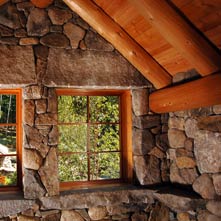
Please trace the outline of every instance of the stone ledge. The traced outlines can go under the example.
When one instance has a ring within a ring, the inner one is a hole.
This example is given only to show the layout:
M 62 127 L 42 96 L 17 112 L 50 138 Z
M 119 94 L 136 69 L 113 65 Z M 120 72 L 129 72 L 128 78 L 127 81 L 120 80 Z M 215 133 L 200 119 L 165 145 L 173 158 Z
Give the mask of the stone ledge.
M 20 213 L 27 210 L 31 208 L 38 202 L 40 203 L 41 207 L 40 209 L 44 211 L 47 210 L 62 210 L 83 209 L 92 207 L 107 206 L 120 206 L 129 207 L 134 206 L 142 208 L 145 208 L 149 205 L 154 204 L 157 200 L 164 204 L 172 210 L 176 212 L 184 212 L 201 208 L 205 210 L 205 205 L 207 201 L 201 198 L 197 195 L 189 191 L 176 188 L 172 186 L 150 188 L 145 186 L 139 187 L 137 186 L 127 185 L 125 186 L 106 187 L 98 188 L 86 189 L 67 191 L 61 192 L 61 196 L 47 197 L 41 197 L 37 201 L 33 200 L 28 200 L 24 199 L 21 193 L 4 193 L 0 194 L 0 218 Z
M 62 192 L 60 196 L 52 197 L 42 197 L 40 198 L 42 210 L 55 209 L 69 209 L 67 210 L 76 209 L 80 209 L 99 206 L 103 206 L 138 205 L 144 205 L 153 204 L 156 200 L 161 202 L 168 206 L 171 210 L 178 211 L 185 211 L 194 210 L 197 208 L 205 208 L 206 201 L 202 199 L 197 195 L 191 192 L 185 190 L 175 189 L 174 187 L 152 188 L 143 187 L 127 186 L 117 187 L 97 189 L 90 189 L 78 190 Z
M 0 218 L 5 217 L 19 213 L 25 211 L 30 208 L 35 204 L 35 200 L 28 200 L 24 199 L 21 193 L 1 193 L 0 196 Z

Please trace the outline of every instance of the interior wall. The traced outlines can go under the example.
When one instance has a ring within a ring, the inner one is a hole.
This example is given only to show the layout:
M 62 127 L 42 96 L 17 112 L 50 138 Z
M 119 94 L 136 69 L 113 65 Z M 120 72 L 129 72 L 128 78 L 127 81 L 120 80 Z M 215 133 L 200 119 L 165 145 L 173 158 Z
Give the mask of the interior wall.
M 154 89 L 150 83 L 107 42 L 102 38 L 78 16 L 69 10 L 61 0 L 55 0 L 53 4 L 46 9 L 40 9 L 33 6 L 31 2 L 24 0 L 12 0 L 0 7 L 0 88 L 23 88 L 23 168 L 24 172 L 23 183 L 23 192 L 14 194 L 8 193 L 0 194 L 0 220 L 45 220 L 81 220 L 102 220 L 143 221 L 193 220 L 205 220 L 213 215 L 205 209 L 206 200 L 185 191 L 175 191 L 175 187 L 159 189 L 157 185 L 165 183 L 183 183 L 177 178 L 173 176 L 177 173 L 187 174 L 189 185 L 201 176 L 194 155 L 194 138 L 189 137 L 184 130 L 173 126 L 172 121 L 193 120 L 189 115 L 181 116 L 177 113 L 159 115 L 152 113 L 148 107 L 148 96 Z M 56 125 L 57 113 L 55 88 L 77 88 L 98 89 L 102 88 L 131 89 L 133 122 L 133 137 L 134 185 L 126 188 L 101 188 L 94 190 L 79 190 L 60 193 L 57 172 L 57 156 L 56 152 L 58 131 Z M 171 142 L 171 133 L 175 133 L 173 129 L 180 130 L 184 137 L 182 146 L 176 147 L 172 142 L 178 142 L 177 137 Z M 219 173 L 215 172 L 212 176 L 210 172 L 206 175 L 210 180 L 219 179 Z M 192 168 L 177 168 L 187 163 L 191 164 Z M 168 118 L 169 120 L 169 134 L 170 144 L 168 141 Z M 215 132 L 212 140 L 218 139 Z

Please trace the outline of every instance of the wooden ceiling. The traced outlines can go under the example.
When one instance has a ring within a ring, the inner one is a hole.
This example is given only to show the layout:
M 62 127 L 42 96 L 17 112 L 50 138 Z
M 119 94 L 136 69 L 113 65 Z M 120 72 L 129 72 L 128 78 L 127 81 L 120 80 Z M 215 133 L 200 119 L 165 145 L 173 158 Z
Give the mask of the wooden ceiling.
M 221 104 L 221 8 L 221 0 L 109 0 L 63 0 L 66 4 L 107 40 L 151 82 L 158 90 L 150 95 L 150 106 L 154 112 L 165 112 L 192 108 L 217 104 Z M 180 72 L 185 72 L 194 69 L 201 75 L 201 79 L 188 83 L 176 86 L 172 86 L 172 80 L 173 76 Z M 39 0 L 46 3 L 52 0 Z M 197 96 L 197 101 L 191 97 Z

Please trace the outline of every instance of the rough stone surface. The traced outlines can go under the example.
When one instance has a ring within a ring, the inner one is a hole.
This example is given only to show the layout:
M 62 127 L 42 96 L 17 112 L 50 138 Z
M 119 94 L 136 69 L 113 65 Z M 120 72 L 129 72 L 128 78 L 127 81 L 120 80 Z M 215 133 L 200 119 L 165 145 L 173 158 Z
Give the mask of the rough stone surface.
M 189 214 L 185 212 L 180 212 L 182 213 L 178 213 L 177 216 L 178 221 L 190 221 L 190 215 Z
M 221 195 L 221 174 L 214 174 L 212 177 L 214 186 L 215 188 L 216 193 L 219 195 Z
M 47 14 L 45 10 L 37 8 L 33 8 L 35 9 L 32 9 L 28 18 L 27 25 L 27 29 L 28 35 L 33 36 L 42 36 L 48 33 L 50 29 L 50 21 Z
M 0 36 L 3 37 L 9 37 L 13 36 L 13 30 L 9 28 L 2 25 L 0 25 Z
M 196 136 L 199 129 L 198 130 L 197 124 L 197 120 L 192 118 L 190 118 L 186 120 L 185 123 L 185 131 L 187 136 L 191 138 L 195 138 L 195 136 Z
M 60 221 L 72 221 L 70 220 L 77 221 L 84 221 L 84 220 L 80 215 L 80 214 L 74 211 L 71 211 L 66 210 L 62 211 L 62 212 Z
M 134 113 L 137 116 L 139 116 L 147 114 L 149 110 L 148 94 L 148 90 L 146 89 L 137 89 L 132 91 L 132 105 Z
M 179 212 L 183 212 L 197 209 L 201 208 L 205 206 L 205 201 L 191 194 L 187 195 L 180 192 L 178 191 L 176 194 L 175 189 L 173 194 L 169 193 L 154 193 L 154 197 L 155 197 L 162 203 L 173 210 Z
M 195 180 L 193 184 L 193 189 L 198 193 L 205 199 L 214 199 L 216 197 L 216 193 L 214 188 L 212 180 L 209 176 L 208 174 L 203 174 Z
M 35 70 L 34 61 L 34 57 L 32 49 L 30 46 L 6 46 L 0 45 L 0 85 L 17 85 L 34 84 L 36 81 Z
M 201 212 L 200 210 L 198 217 L 197 215 L 197 220 L 200 221 L 221 221 L 221 217 L 218 217 L 210 213 L 206 210 L 202 210 Z
M 69 44 L 69 42 L 68 38 L 64 35 L 60 33 L 51 33 L 45 36 L 40 39 L 40 43 L 46 46 L 56 48 L 68 48 Z
M 52 130 L 50 131 L 49 136 L 48 144 L 53 146 L 58 144 L 58 140 L 59 134 L 58 127 L 57 126 L 53 126 Z
M 108 51 L 112 51 L 114 50 L 113 46 L 100 36 L 97 34 L 91 31 L 89 31 L 85 37 L 85 42 L 87 49 L 91 50 Z
M 207 131 L 201 131 L 203 130 L 199 131 L 198 131 L 197 135 L 195 138 L 195 146 L 194 151 L 198 168 L 201 173 L 216 173 L 221 172 L 221 134 L 219 133 L 215 133 Z
M 150 214 L 150 217 L 148 221 L 168 221 L 170 220 L 169 215 L 169 208 L 163 205 L 164 204 L 157 203 L 155 207 L 153 209 Z
M 133 126 L 138 128 L 141 129 L 146 129 L 156 127 L 160 125 L 160 115 L 147 115 L 136 117 L 138 116 L 133 115 Z
M 46 192 L 44 188 L 39 184 L 38 179 L 39 179 L 34 171 L 25 169 L 24 174 L 25 174 L 23 179 L 24 191 L 24 197 L 27 199 L 35 199 L 44 196 Z
M 29 37 L 25 38 L 21 38 L 19 41 L 19 44 L 22 45 L 37 45 L 39 43 L 39 39 L 37 38 L 32 38 L 34 37 L 30 38 L 32 37 L 27 38 Z
M 57 113 L 58 109 L 57 111 L 58 108 L 57 101 L 57 95 L 54 89 L 53 88 L 49 88 L 48 91 L 48 103 L 47 112 L 50 113 Z
M 48 47 L 40 45 L 39 45 L 35 47 L 34 48 L 35 56 L 40 59 L 46 61 L 47 61 L 47 59 L 49 51 Z
M 68 21 L 68 20 L 72 18 L 72 15 L 70 11 L 65 10 L 57 8 L 51 8 L 48 10 L 48 14 L 51 20 L 52 24 L 57 25 L 62 25 Z
M 38 217 L 33 217 L 21 215 L 19 215 L 17 219 L 19 221 L 40 221 L 40 218 Z
M 68 194 L 61 194 L 60 196 L 50 197 L 41 197 L 40 200 L 42 206 L 41 207 L 42 210 L 57 209 L 69 210 L 76 209 L 83 209 L 91 207 L 108 206 L 122 206 L 126 205 L 127 206 L 132 205 L 153 204 L 154 202 L 153 194 L 157 190 L 145 189 L 137 189 L 120 190 L 113 187 L 113 188 L 105 190 L 105 188 L 98 191 L 87 191 L 83 192 L 79 191 Z
M 0 213 L 0 218 L 5 217 L 6 217 L 13 214 L 17 214 L 28 209 L 34 205 L 35 201 L 33 200 L 25 200 L 20 198 L 16 199 L 12 199 L 8 198 L 8 200 L 1 200 Z
M 107 215 L 107 211 L 106 207 L 105 207 L 99 206 L 101 207 L 90 207 L 88 211 L 88 213 L 89 217 L 93 220 L 100 220 L 104 219 Z
M 197 123 L 198 128 L 202 130 L 206 130 L 214 132 L 219 132 L 220 134 L 221 130 L 221 116 L 208 116 L 206 117 L 201 117 L 198 121 L 198 125 Z
M 212 200 L 210 201 L 206 204 L 206 206 L 207 210 L 213 214 L 220 217 L 221 219 L 221 201 L 218 201 Z
M 184 122 L 185 124 L 184 118 L 172 117 L 170 117 L 168 123 L 169 128 L 173 128 L 181 130 L 184 130 Z
M 57 114 L 46 113 L 44 114 L 40 114 L 36 117 L 35 124 L 38 125 L 56 125 L 57 123 Z
M 25 87 L 23 90 L 23 98 L 26 99 L 40 99 L 42 97 L 43 89 L 41 86 L 33 85 L 34 86 Z
M 186 137 L 184 132 L 180 130 L 174 129 L 169 129 L 168 134 L 168 138 L 170 146 L 174 148 L 180 148 L 184 147 L 184 144 Z
M 133 129 L 133 139 L 132 137 L 133 143 L 133 154 L 136 155 L 144 155 L 148 153 L 153 148 L 155 144 L 154 143 L 154 138 L 152 134 L 147 130 Z
M 193 158 L 182 156 L 184 157 L 177 157 L 176 159 L 176 163 L 179 169 L 188 168 L 194 168 L 196 165 L 196 163 L 194 159 Z
M 173 162 L 170 167 L 170 180 L 172 183 L 185 184 L 192 184 L 198 176 L 198 174 L 195 168 L 191 169 L 179 169 L 176 164 L 177 163 Z
M 38 170 L 42 164 L 42 157 L 37 153 L 38 152 L 34 150 L 24 149 L 23 154 L 24 167 L 28 169 Z
M 134 156 L 134 163 L 137 177 L 141 185 L 148 185 L 160 183 L 161 182 L 160 169 L 160 165 L 159 159 L 154 156 L 151 156 L 148 155 L 144 156 Z
M 71 47 L 74 49 L 78 48 L 79 43 L 83 38 L 85 34 L 85 30 L 80 27 L 70 22 L 66 24 L 64 26 L 64 32 L 69 39 L 70 41 Z
M 156 157 L 161 159 L 166 157 L 165 151 L 164 153 L 159 147 L 155 147 L 147 154 L 152 155 Z
M 46 113 L 47 105 L 47 100 L 45 99 L 41 99 L 43 100 L 38 100 L 35 102 L 36 106 L 36 112 L 37 114 L 41 114 Z
M 49 152 L 43 165 L 39 170 L 39 174 L 42 182 L 47 191 L 48 195 L 51 196 L 58 195 L 59 191 L 58 171 L 57 161 L 58 161 L 55 148 L 51 148 L 49 151 Z
M 137 213 L 139 212 L 135 213 L 131 216 L 131 220 L 134 221 L 147 221 L 147 217 L 148 219 L 147 214 L 143 213 Z
M 21 25 L 19 21 L 19 15 L 17 11 L 15 6 L 11 4 L 6 4 L 1 7 L 0 8 L 0 24 L 1 24 L 5 26 L 13 29 L 17 29 L 21 27 Z
M 34 122 L 34 117 L 35 105 L 33 100 L 25 100 L 24 103 L 24 123 L 29 125 L 32 126 L 33 126 Z
M 135 70 L 123 57 L 115 53 L 111 52 L 86 51 L 74 50 L 65 50 L 67 51 L 61 49 L 57 50 L 51 48 L 49 53 L 47 74 L 43 80 L 43 84 L 48 85 L 67 86 L 76 86 L 80 87 L 85 86 L 105 86 L 109 85 L 111 87 L 116 86 L 135 86 L 148 85 L 148 81 L 138 73 Z

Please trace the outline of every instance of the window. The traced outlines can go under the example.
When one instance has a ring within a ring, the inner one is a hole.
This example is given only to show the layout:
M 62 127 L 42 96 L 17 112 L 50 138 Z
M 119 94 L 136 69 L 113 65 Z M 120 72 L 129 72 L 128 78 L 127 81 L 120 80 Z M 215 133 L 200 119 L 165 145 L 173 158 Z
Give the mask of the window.
M 131 152 L 131 116 L 130 91 L 93 91 L 67 90 L 57 89 L 58 101 L 58 120 L 59 136 L 58 155 L 59 177 L 61 184 L 61 188 L 65 189 L 76 186 L 88 186 L 96 184 L 103 184 L 128 182 L 131 178 L 132 159 Z
M 21 127 L 21 90 L 18 89 L 14 90 L 0 90 L 0 190 L 13 190 L 17 189 L 21 187 Z

